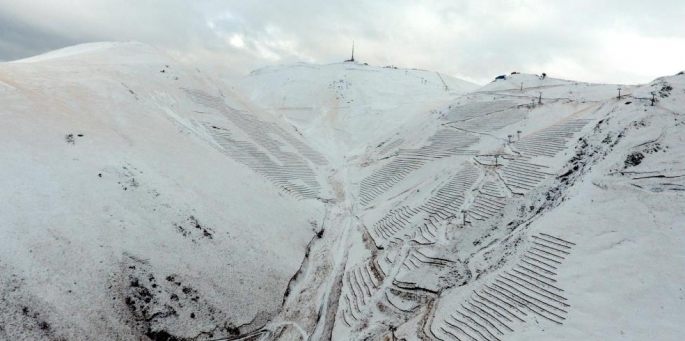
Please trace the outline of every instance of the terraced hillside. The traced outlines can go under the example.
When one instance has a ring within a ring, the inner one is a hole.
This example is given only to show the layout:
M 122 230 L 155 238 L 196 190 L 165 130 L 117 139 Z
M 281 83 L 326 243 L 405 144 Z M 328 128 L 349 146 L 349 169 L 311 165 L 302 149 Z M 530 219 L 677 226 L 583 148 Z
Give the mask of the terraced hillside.
M 100 44 L 76 47 L 21 62 L 0 64 L 0 148 L 0 192 L 2 200 L 0 239 L 0 339 L 61 340 L 403 340 L 480 341 L 590 339 L 613 340 L 678 340 L 683 334 L 685 266 L 685 110 L 685 75 L 665 77 L 645 85 L 625 86 L 619 99 L 614 85 L 589 84 L 521 74 L 481 87 L 425 71 L 381 68 L 351 63 L 317 66 L 304 64 L 263 69 L 238 82 L 220 81 L 139 44 Z

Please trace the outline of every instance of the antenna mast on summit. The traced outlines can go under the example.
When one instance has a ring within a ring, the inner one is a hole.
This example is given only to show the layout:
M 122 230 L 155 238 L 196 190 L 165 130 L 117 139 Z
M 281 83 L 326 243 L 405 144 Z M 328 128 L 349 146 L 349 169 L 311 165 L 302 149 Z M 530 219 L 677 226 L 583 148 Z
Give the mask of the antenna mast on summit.
M 351 58 L 349 60 L 345 60 L 345 62 L 355 62 L 354 55 L 354 40 L 352 46 Z
M 352 51 L 351 57 L 350 61 L 352 62 L 356 61 L 354 59 L 354 42 L 353 40 Z

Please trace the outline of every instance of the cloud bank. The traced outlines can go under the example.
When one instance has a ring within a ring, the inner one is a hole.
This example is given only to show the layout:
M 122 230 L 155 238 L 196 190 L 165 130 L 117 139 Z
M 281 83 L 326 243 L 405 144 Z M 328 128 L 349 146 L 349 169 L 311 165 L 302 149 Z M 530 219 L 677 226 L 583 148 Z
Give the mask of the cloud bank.
M 357 60 L 374 65 L 429 69 L 480 83 L 488 82 L 496 75 L 512 71 L 547 74 L 554 77 L 609 83 L 645 83 L 659 76 L 672 74 L 685 69 L 685 6 L 683 0 L 565 1 L 520 0 L 464 1 L 431 0 L 419 2 L 400 0 L 352 1 L 313 0 L 265 1 L 207 0 L 201 1 L 164 0 L 0 0 L 0 60 L 10 61 L 85 42 L 135 40 L 150 44 L 180 60 L 222 72 L 229 77 L 238 77 L 262 66 L 298 62 L 331 63 L 349 58 L 351 42 L 355 40 Z

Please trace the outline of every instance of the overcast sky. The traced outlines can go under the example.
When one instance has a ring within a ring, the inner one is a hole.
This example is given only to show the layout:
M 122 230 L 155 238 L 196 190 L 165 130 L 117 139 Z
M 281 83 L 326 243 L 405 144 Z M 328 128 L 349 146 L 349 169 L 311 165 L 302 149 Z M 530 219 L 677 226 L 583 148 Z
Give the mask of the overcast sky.
M 85 42 L 134 40 L 152 45 L 182 61 L 225 72 L 230 77 L 241 76 L 263 66 L 303 61 L 326 64 L 348 59 L 352 40 L 356 45 L 356 60 L 374 65 L 427 69 L 481 83 L 488 82 L 497 75 L 513 71 L 532 73 L 544 72 L 553 77 L 608 83 L 645 83 L 659 76 L 674 74 L 685 69 L 685 0 L 631 0 L 613 1 L 591 0 L 430 0 L 416 1 L 394 0 L 355 1 L 329 0 L 240 0 L 0 0 L 0 60 L 10 61 Z

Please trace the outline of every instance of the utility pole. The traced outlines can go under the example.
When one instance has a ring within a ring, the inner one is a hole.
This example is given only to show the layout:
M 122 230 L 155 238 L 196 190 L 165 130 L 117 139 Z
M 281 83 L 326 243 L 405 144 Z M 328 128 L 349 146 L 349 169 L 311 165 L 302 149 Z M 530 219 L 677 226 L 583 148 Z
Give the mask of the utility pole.
M 539 99 L 538 104 L 542 105 L 540 104 L 542 104 L 541 99 L 542 92 L 540 92 L 539 95 Z
M 655 92 L 652 92 L 651 106 L 654 106 L 656 100 L 655 97 Z
M 521 82 L 520 86 L 520 90 L 522 93 L 523 89 L 523 82 Z
M 618 98 L 620 101 L 621 97 L 621 87 L 618 87 Z

